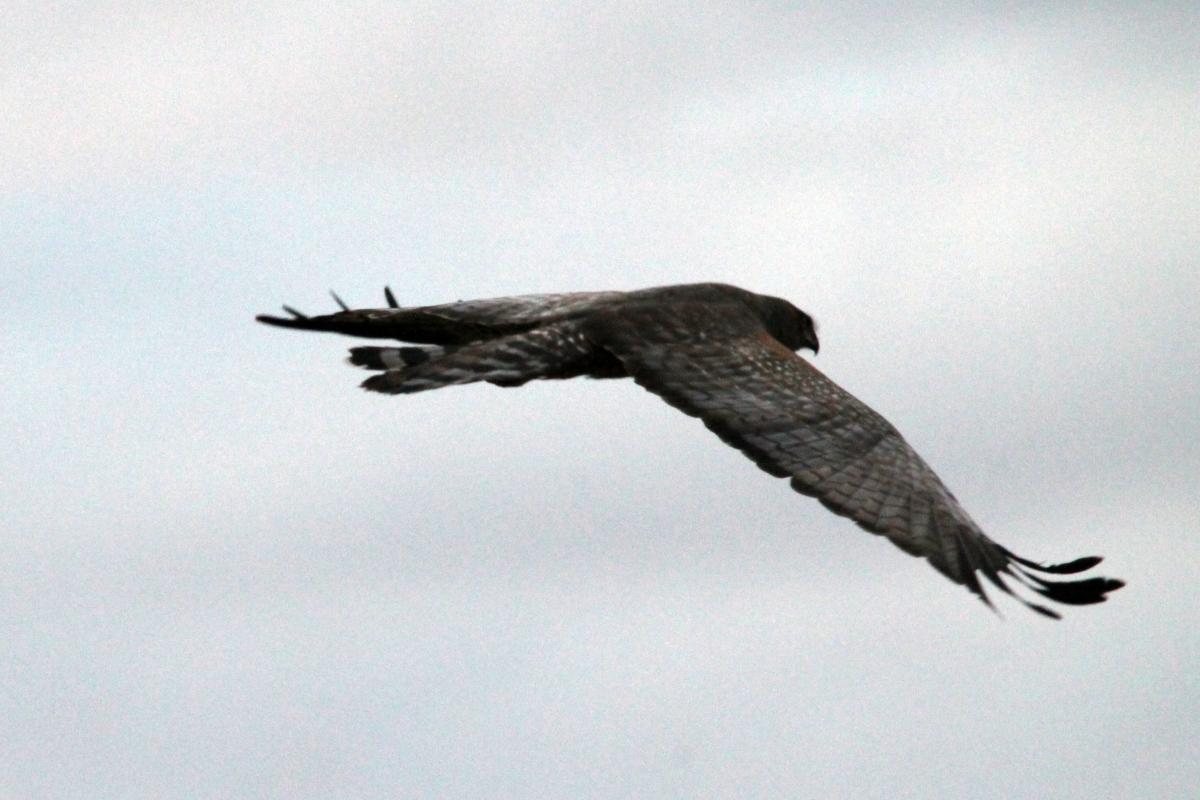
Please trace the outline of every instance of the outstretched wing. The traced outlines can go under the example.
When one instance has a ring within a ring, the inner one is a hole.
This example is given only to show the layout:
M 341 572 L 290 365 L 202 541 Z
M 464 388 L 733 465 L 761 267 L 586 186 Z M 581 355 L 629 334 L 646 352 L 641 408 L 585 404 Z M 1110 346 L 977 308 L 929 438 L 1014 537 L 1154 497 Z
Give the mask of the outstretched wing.
M 308 316 L 288 306 L 283 307 L 289 316 L 258 315 L 256 320 L 270 325 L 294 329 L 341 333 L 368 338 L 387 338 L 410 342 L 439 345 L 462 345 L 527 331 L 537 326 L 567 318 L 621 296 L 621 292 L 589 292 L 525 295 L 466 301 L 421 307 L 400 307 L 390 289 L 385 287 L 386 308 L 351 309 L 336 296 L 332 295 L 343 310 L 331 314 Z
M 1093 567 L 1101 558 L 1090 557 L 1047 567 L 1017 556 L 986 537 L 936 475 L 891 424 L 772 337 L 750 311 L 738 303 L 627 306 L 595 315 L 584 328 L 587 337 L 616 356 L 637 382 L 687 414 L 698 417 L 725 442 L 743 451 L 761 468 L 774 476 L 790 478 L 791 486 L 873 533 L 884 535 L 905 552 L 925 558 L 949 579 L 966 586 L 990 605 L 976 573 L 1040 613 L 1056 618 L 1058 613 L 1014 594 L 1002 576 L 1014 579 L 1046 598 L 1066 604 L 1095 604 L 1123 583 L 1112 579 L 1050 580 L 1037 574 L 1073 574 Z

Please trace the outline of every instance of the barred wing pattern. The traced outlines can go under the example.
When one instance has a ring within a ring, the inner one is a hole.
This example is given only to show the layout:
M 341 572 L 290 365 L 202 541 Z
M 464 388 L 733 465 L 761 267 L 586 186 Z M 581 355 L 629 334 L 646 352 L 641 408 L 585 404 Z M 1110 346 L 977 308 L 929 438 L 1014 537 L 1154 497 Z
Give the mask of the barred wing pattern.
M 1043 566 L 1016 556 L 987 537 L 930 468 L 889 422 L 769 335 L 754 316 L 731 304 L 724 308 L 676 306 L 667 312 L 651 307 L 599 315 L 586 329 L 595 342 L 614 353 L 635 381 L 681 411 L 701 419 L 720 439 L 744 452 L 761 468 L 776 477 L 789 477 L 792 487 L 873 533 L 882 534 L 907 553 L 925 558 L 949 579 L 964 585 L 991 606 L 975 573 L 1039 613 L 1057 618 L 1058 613 L 1015 594 L 1001 576 L 1012 577 L 1036 593 L 1065 604 L 1092 604 L 1123 584 L 1107 577 L 1055 582 L 1035 573 L 1070 574 L 1086 570 L 1100 561 L 1094 556 L 1059 565 Z

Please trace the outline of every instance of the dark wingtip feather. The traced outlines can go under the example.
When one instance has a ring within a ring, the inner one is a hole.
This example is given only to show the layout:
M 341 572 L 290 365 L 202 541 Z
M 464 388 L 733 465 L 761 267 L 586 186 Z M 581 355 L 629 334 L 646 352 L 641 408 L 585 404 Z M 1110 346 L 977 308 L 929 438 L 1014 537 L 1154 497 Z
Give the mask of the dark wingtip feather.
M 263 314 L 255 316 L 256 321 L 269 325 L 286 328 L 298 328 L 302 329 L 308 326 L 308 318 L 303 316 L 286 318 Z
M 1062 618 L 1060 614 L 1042 605 L 1022 600 L 1027 607 L 1033 611 L 1048 618 L 1056 620 L 1061 620 Z
M 1069 605 L 1087 605 L 1104 602 L 1107 594 L 1122 587 L 1124 583 L 1120 580 L 1102 577 L 1074 581 L 1045 581 L 1037 580 L 1038 585 L 1030 587 L 1041 595 L 1058 602 Z
M 332 290 L 330 290 L 329 293 L 337 305 L 344 311 L 349 311 L 351 310 L 347 304 Z
M 1045 565 L 1020 557 L 1008 550 L 1004 550 L 1007 557 L 1023 566 L 1043 573 L 1060 574 L 1073 574 L 1085 571 L 1099 565 L 1103 560 L 1102 556 L 1091 556 L 1083 557 L 1067 562 L 1059 564 Z
M 1115 578 L 1097 577 L 1069 580 L 1050 579 L 1041 575 L 1068 575 L 1078 573 L 1094 567 L 1102 561 L 1101 557 L 1088 556 L 1060 564 L 1043 565 L 1016 555 L 1007 549 L 994 546 L 990 551 L 971 536 L 960 536 L 958 540 L 960 559 L 965 562 L 965 574 L 962 581 L 973 593 L 982 596 L 982 586 L 972 573 L 979 571 L 992 584 L 1037 613 L 1052 619 L 1061 619 L 1060 614 L 1042 605 L 1031 602 L 1008 586 L 1002 575 L 1014 579 L 1026 588 L 1052 601 L 1066 605 L 1086 605 L 1104 602 L 1107 594 L 1124 586 L 1124 582 Z
M 287 305 L 283 305 L 282 308 L 286 313 L 290 314 L 293 318 L 301 320 L 308 319 L 307 315 L 306 315 L 292 307 Z
M 1052 580 L 1033 573 L 1052 574 L 1074 574 L 1092 568 L 1101 562 L 1101 557 L 1091 556 L 1056 565 L 1042 565 L 1004 551 L 1015 567 L 1011 573 L 1027 587 L 1046 598 L 1067 605 L 1087 605 L 1105 602 L 1107 594 L 1123 587 L 1125 581 L 1101 576 L 1074 580 Z
M 385 285 L 384 290 L 385 298 L 390 308 L 400 308 L 390 287 Z
M 1044 571 L 1057 574 L 1071 574 L 1085 571 L 1098 565 L 1103 561 L 1103 557 L 1099 556 L 1084 557 L 1068 562 L 1060 564 L 1046 566 L 1042 568 Z

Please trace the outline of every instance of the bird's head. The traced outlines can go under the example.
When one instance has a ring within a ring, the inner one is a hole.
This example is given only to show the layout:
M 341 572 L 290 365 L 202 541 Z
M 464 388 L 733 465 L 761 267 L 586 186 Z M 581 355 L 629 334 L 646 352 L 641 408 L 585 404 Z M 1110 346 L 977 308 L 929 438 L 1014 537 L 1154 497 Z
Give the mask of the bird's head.
M 812 317 L 786 300 L 760 295 L 757 297 L 762 319 L 767 330 L 773 337 L 793 351 L 808 348 L 816 355 L 820 346 L 816 330 L 816 324 Z

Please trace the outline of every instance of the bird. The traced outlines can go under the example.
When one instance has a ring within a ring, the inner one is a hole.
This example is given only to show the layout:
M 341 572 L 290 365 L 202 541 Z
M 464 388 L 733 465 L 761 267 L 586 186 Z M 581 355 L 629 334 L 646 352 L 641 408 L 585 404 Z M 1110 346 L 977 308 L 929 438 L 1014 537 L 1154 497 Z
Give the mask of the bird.
M 634 290 L 521 295 L 401 308 L 390 288 L 384 287 L 386 307 L 352 309 L 331 291 L 340 311 L 310 317 L 285 304 L 287 316 L 257 315 L 258 322 L 289 329 L 337 333 L 402 342 L 403 346 L 352 346 L 348 362 L 376 373 L 360 384 L 368 392 L 407 394 L 478 382 L 513 388 L 534 380 L 628 377 L 685 414 L 698 418 L 725 443 L 738 449 L 769 475 L 788 479 L 792 488 L 928 564 L 994 609 L 983 582 L 1044 616 L 1057 619 L 1062 615 L 1041 600 L 1069 606 L 1096 604 L 1125 583 L 1108 577 L 1069 577 L 1093 569 L 1103 558 L 1094 555 L 1049 565 L 1021 557 L 987 537 L 929 465 L 888 420 L 824 375 L 798 351 L 819 352 L 816 322 L 790 301 L 719 283 L 695 283 Z

